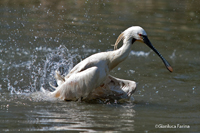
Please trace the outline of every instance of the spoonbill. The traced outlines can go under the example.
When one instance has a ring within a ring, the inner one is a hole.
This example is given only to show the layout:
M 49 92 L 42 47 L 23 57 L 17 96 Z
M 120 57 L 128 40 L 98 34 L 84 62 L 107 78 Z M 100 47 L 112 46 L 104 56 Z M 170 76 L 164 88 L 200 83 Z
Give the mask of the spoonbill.
M 136 84 L 134 81 L 121 79 L 114 77 L 109 74 L 112 69 L 116 67 L 116 66 L 127 58 L 131 50 L 131 46 L 135 41 L 139 41 L 144 43 L 152 49 L 162 60 L 168 70 L 172 72 L 173 70 L 169 63 L 165 59 L 154 47 L 149 40 L 146 33 L 144 29 L 139 26 L 132 26 L 120 34 L 115 43 L 114 47 L 115 51 L 102 52 L 94 54 L 88 57 L 79 63 L 64 77 L 60 75 L 59 71 L 55 71 L 55 78 L 58 85 L 57 87 L 50 84 L 56 90 L 50 93 L 54 97 L 59 98 L 68 101 L 89 101 L 95 99 L 116 99 L 114 100 L 126 99 L 128 100 L 136 88 Z M 118 50 L 117 47 L 121 40 L 123 40 L 123 45 Z

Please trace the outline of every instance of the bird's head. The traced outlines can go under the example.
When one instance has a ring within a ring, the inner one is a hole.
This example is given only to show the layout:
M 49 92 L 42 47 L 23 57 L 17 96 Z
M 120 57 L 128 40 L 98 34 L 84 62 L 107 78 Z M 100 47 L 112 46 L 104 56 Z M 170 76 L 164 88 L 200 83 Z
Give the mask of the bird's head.
M 117 46 L 122 39 L 124 43 L 132 44 L 136 41 L 139 41 L 144 43 L 148 46 L 161 58 L 165 65 L 167 69 L 171 72 L 173 71 L 172 67 L 170 65 L 166 60 L 155 48 L 151 43 L 148 38 L 147 35 L 147 34 L 144 29 L 139 26 L 133 26 L 127 29 L 123 32 L 120 34 L 115 43 L 114 48 L 115 49 L 117 49 Z

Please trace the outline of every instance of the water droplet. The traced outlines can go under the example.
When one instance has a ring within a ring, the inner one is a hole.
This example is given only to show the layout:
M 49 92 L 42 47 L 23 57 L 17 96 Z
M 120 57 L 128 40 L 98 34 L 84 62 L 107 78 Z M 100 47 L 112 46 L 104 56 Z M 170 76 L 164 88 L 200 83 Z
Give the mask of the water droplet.
M 132 73 L 131 74 L 135 73 L 135 71 L 133 70 L 128 70 Z
M 194 87 L 191 89 L 194 90 L 196 88 Z
M 15 80 L 14 85 L 17 85 L 18 81 L 16 81 Z

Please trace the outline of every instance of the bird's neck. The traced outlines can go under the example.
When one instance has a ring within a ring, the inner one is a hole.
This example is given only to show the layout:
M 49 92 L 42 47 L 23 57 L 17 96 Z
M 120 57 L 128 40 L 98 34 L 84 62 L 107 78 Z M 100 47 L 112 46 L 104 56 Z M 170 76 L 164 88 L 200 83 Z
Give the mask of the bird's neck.
M 115 67 L 120 63 L 125 60 L 128 56 L 131 50 L 131 47 L 130 49 L 132 42 L 130 40 L 126 40 L 126 38 L 123 42 L 123 43 L 122 47 L 114 51 L 112 51 L 110 58 L 110 63 L 109 67 L 111 71 L 114 67 Z

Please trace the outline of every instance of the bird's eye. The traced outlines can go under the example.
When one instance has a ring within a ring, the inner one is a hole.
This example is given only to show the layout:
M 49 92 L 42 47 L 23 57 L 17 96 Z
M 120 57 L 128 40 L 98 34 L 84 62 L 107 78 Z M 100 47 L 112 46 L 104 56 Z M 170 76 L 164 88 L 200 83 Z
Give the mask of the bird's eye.
M 147 35 L 138 34 L 142 40 L 144 40 L 146 36 Z
M 139 34 L 139 35 L 142 39 L 145 35 Z
M 138 34 L 141 40 L 145 39 L 143 38 L 145 37 L 141 34 Z

